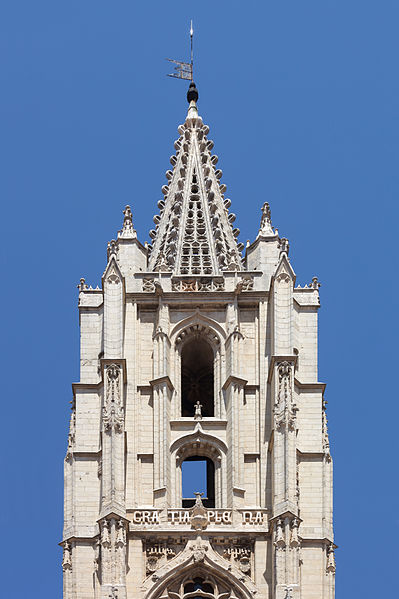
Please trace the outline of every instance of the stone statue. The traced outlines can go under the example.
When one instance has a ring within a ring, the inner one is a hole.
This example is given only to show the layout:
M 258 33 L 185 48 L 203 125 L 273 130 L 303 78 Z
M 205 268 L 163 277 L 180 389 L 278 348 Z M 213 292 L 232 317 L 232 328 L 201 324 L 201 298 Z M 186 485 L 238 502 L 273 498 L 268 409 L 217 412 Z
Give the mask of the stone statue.
M 202 419 L 202 406 L 199 400 L 195 403 L 195 411 L 194 418 L 197 419 Z

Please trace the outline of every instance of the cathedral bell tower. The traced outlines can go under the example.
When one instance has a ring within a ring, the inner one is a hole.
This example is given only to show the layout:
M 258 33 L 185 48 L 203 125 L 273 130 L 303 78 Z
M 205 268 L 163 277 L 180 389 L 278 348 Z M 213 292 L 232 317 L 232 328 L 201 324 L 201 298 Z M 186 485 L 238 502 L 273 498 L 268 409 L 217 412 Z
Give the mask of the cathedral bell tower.
M 323 384 L 317 381 L 317 315 L 319 307 L 319 283 L 315 276 L 309 285 L 299 286 L 288 255 L 289 244 L 272 225 L 269 204 L 263 205 L 259 232 L 242 257 L 243 245 L 237 242 L 238 231 L 230 204 L 207 127 L 197 112 L 197 87 L 191 82 L 187 96 L 189 107 L 172 155 L 149 244 L 142 245 L 137 238 L 129 205 L 125 208 L 122 228 L 109 244 L 101 288 L 91 288 L 81 279 L 79 290 L 81 341 L 80 382 L 73 384 L 74 395 L 65 467 L 64 533 L 63 542 L 64 599 L 333 599 L 335 570 L 332 519 L 332 466 L 328 438 Z M 183 493 L 192 464 L 203 469 L 206 484 L 203 493 Z

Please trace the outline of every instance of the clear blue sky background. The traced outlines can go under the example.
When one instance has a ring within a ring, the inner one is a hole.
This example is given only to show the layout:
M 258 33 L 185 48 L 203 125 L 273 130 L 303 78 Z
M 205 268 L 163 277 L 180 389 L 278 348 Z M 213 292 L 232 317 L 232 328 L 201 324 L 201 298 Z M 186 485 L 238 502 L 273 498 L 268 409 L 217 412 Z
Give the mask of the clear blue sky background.
M 123 206 L 131 202 L 140 240 L 146 241 L 177 134 L 176 128 L 186 117 L 186 84 L 165 77 L 168 67 L 165 56 L 186 59 L 188 19 L 194 18 L 196 66 L 200 113 L 210 128 L 243 241 L 256 237 L 262 202 L 271 202 L 273 224 L 290 239 L 292 263 L 302 286 L 317 274 L 321 280 L 320 347 L 320 380 L 326 381 L 331 444 L 335 463 L 335 523 L 337 550 L 337 599 L 391 597 L 397 588 L 398 486 L 397 470 L 398 372 L 397 286 L 398 156 L 398 38 L 399 4 L 396 0 L 294 0 L 173 2 L 80 0 L 3 0 L 0 7 L 0 146 L 2 217 L 2 334 L 1 531 L 2 596 L 17 599 L 53 599 L 61 596 L 61 553 L 63 462 L 66 446 L 72 381 L 78 380 L 79 338 L 76 284 L 83 275 L 91 285 L 99 284 L 106 260 L 106 244 L 121 226 Z

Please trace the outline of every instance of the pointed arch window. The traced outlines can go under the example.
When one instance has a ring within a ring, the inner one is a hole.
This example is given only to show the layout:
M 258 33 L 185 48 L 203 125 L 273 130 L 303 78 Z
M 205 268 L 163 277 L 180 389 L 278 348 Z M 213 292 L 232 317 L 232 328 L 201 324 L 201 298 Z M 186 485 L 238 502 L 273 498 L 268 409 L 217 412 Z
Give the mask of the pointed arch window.
M 200 492 L 204 493 L 202 500 L 203 505 L 208 508 L 215 508 L 215 465 L 213 460 L 205 456 L 195 455 L 187 458 L 181 463 L 182 475 L 182 507 L 187 509 L 193 506 L 195 502 L 194 492 Z
M 210 344 L 203 337 L 194 337 L 186 342 L 182 348 L 181 357 L 181 415 L 188 417 L 195 415 L 196 405 L 201 406 L 201 416 L 214 417 L 214 353 Z

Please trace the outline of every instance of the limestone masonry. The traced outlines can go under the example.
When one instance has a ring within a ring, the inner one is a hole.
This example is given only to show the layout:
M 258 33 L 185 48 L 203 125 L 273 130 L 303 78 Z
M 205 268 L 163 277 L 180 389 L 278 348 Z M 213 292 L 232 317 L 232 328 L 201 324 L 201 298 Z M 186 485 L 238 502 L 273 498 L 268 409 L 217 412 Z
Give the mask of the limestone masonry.
M 64 599 L 334 599 L 335 569 L 332 518 L 332 467 L 323 394 L 325 385 L 317 380 L 317 315 L 319 307 L 319 284 L 315 276 L 309 285 L 298 286 L 288 255 L 289 244 L 272 225 L 269 204 L 263 205 L 259 232 L 254 242 L 245 248 L 238 242 L 235 221 L 208 134 L 209 130 L 197 113 L 197 90 L 192 82 L 188 93 L 189 109 L 170 160 L 171 166 L 150 234 L 151 245 L 138 242 L 129 205 L 124 211 L 123 227 L 108 245 L 108 260 L 100 288 L 92 289 L 81 279 L 79 293 L 81 339 L 80 382 L 73 384 L 74 397 L 65 463 L 65 484 L 63 549 Z M 207 486 L 183 498 L 183 488 L 189 488 L 193 467 L 202 469 Z

